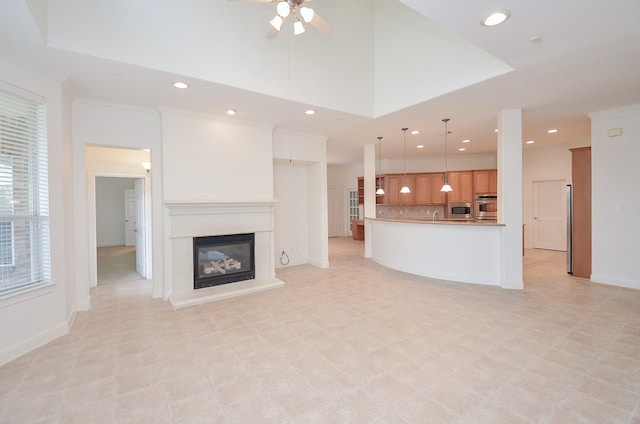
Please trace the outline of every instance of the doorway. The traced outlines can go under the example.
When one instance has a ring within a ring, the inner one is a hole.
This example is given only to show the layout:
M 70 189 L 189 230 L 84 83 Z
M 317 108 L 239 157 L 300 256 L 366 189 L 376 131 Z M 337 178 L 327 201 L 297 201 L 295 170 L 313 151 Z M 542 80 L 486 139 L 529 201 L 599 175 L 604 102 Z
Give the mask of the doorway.
M 338 233 L 337 226 L 338 215 L 337 217 L 338 203 L 338 197 L 337 188 L 333 187 L 329 187 L 327 190 L 328 219 L 328 237 L 337 237 Z
M 567 242 L 566 235 L 566 180 L 562 179 L 556 179 L 552 180 L 547 180 L 533 181 L 532 194 L 532 211 L 533 215 L 532 242 L 533 248 L 563 251 L 566 251 Z
M 142 165 L 151 161 L 151 149 L 132 149 L 113 147 L 85 146 L 86 167 L 88 171 L 87 206 L 89 287 L 95 287 L 98 283 L 98 260 L 102 271 L 105 257 L 117 259 L 125 272 L 116 274 L 108 274 L 106 278 L 110 282 L 152 279 L 152 194 L 152 174 Z M 123 252 L 107 252 L 106 247 L 113 248 L 132 243 L 126 243 L 125 237 L 127 232 L 135 234 L 135 246 L 130 246 Z M 112 190 L 110 197 L 104 198 L 100 186 L 103 182 L 120 188 Z M 127 228 L 125 220 L 136 220 Z M 134 195 L 126 195 L 125 190 L 134 190 Z M 101 284 L 105 280 L 101 272 Z
M 97 284 L 142 280 L 147 277 L 146 269 L 145 220 L 144 178 L 137 178 L 102 176 L 95 176 L 96 218 L 96 244 Z

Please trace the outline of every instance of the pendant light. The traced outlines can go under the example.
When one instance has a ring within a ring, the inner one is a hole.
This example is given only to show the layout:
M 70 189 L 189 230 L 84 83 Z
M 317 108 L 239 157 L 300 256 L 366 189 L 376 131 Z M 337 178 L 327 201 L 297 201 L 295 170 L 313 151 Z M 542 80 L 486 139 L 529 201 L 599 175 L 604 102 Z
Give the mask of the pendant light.
M 445 164 L 444 183 L 441 189 L 442 192 L 449 192 L 453 191 L 451 186 L 450 186 L 448 181 L 447 154 L 447 144 L 448 128 L 448 124 L 449 118 L 442 119 L 445 125 L 445 131 L 444 135 L 445 139 Z
M 377 178 L 378 187 L 375 193 L 377 195 L 382 195 L 386 194 L 382 186 L 382 177 L 380 176 L 381 177 Z M 377 137 L 378 141 L 378 162 L 379 168 L 378 172 L 381 173 L 381 167 L 380 163 L 381 159 L 381 139 L 384 137 L 379 136 Z
M 409 193 L 411 192 L 409 188 L 406 183 L 406 132 L 408 128 L 402 128 L 403 134 L 403 139 L 404 145 L 403 152 L 404 172 L 403 181 L 403 185 L 400 191 L 400 193 Z

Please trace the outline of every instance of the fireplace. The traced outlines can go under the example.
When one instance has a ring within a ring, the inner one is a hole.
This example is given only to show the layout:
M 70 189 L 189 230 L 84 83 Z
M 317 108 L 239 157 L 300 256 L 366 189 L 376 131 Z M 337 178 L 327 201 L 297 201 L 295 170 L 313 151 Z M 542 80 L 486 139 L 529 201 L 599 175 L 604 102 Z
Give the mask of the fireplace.
M 255 279 L 255 260 L 254 256 L 255 246 L 255 236 L 253 232 L 246 234 L 240 234 L 216 236 L 198 237 L 193 237 L 194 289 L 198 289 L 247 280 Z

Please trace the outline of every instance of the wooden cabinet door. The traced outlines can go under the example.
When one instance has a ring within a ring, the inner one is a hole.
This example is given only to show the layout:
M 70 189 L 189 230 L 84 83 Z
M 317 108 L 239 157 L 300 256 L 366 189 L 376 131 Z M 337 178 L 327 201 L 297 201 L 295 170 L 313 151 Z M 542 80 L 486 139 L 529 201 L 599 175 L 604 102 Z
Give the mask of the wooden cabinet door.
M 394 174 L 392 175 L 385 175 L 386 185 L 385 191 L 386 203 L 388 205 L 415 205 L 415 175 L 406 175 L 406 183 L 411 192 L 409 193 L 399 193 L 404 183 L 404 175 L 400 174 Z
M 465 171 L 460 173 L 460 202 L 473 202 L 474 198 L 473 187 L 473 175 L 472 171 Z
M 449 183 L 453 191 L 448 193 L 448 203 L 468 202 L 472 202 L 474 197 L 473 190 L 473 171 L 461 171 L 457 172 L 449 172 L 448 175 Z
M 428 205 L 432 204 L 432 193 L 431 174 L 416 174 L 415 177 L 415 197 L 417 205 Z
M 402 186 L 402 177 L 397 175 L 386 175 L 385 180 L 386 187 L 385 188 L 385 196 L 387 205 L 400 205 L 400 190 Z
M 473 171 L 473 190 L 476 195 L 481 194 L 497 194 L 497 170 L 493 169 L 494 170 L 481 170 Z
M 452 189 L 452 191 L 447 193 L 447 203 L 454 203 L 461 202 L 461 195 L 460 172 L 448 172 L 448 182 Z
M 479 170 L 477 171 L 473 171 L 474 181 L 474 192 L 477 194 L 484 194 L 489 193 L 489 170 Z
M 406 183 L 407 187 L 410 189 L 410 193 L 399 193 L 400 204 L 405 205 L 416 205 L 416 200 L 415 175 L 406 175 L 406 177 L 400 175 L 400 189 Z
M 492 193 L 497 194 L 498 190 L 498 181 L 497 170 L 493 169 L 495 170 L 489 170 L 489 193 Z
M 446 201 L 445 197 L 445 193 L 441 191 L 441 189 L 444 183 L 444 173 L 436 173 L 430 175 L 431 195 L 431 204 L 440 205 L 444 205 Z

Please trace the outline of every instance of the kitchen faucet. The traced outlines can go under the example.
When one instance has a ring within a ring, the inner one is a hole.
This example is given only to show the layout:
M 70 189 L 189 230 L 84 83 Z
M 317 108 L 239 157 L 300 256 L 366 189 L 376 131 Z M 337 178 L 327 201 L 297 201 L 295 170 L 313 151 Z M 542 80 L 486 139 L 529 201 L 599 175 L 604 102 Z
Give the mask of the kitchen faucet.
M 434 210 L 433 214 L 432 215 L 432 222 L 434 222 L 438 220 L 439 220 L 439 215 L 437 210 Z

